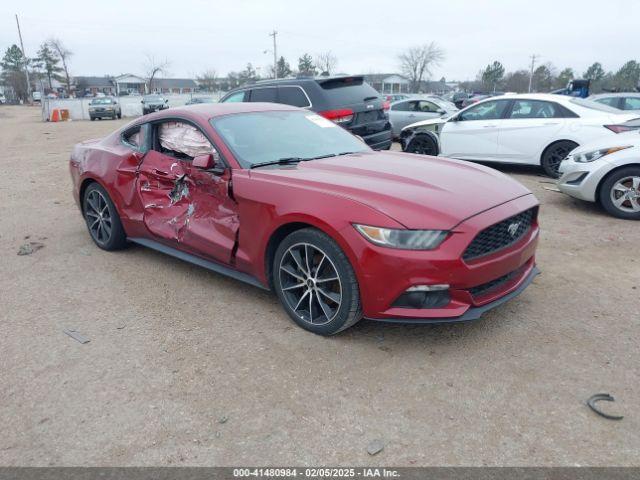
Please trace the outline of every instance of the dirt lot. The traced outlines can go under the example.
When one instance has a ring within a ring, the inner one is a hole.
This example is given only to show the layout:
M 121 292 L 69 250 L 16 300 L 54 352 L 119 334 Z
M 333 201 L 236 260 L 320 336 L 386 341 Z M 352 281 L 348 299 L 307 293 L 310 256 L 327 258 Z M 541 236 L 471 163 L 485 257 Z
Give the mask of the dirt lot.
M 637 301 L 640 290 L 640 224 L 612 219 L 595 207 L 545 189 L 551 185 L 534 170 L 511 169 L 507 172 L 532 189 L 541 201 L 542 236 L 538 259 L 542 273 L 524 294 L 473 324 L 446 326 L 397 326 L 364 321 L 337 337 L 321 338 L 295 327 L 270 294 L 138 246 L 118 253 L 105 253 L 93 245 L 71 196 L 67 159 L 73 143 L 112 131 L 120 121 L 41 123 L 37 107 L 1 107 L 0 112 L 0 248 L 1 260 L 0 419 L 0 465 L 466 465 L 640 465 L 640 318 Z M 585 406 L 585 399 L 597 392 L 610 392 L 617 402 L 601 406 L 626 417 L 618 423 L 598 417 Z M 45 246 L 31 255 L 17 256 L 19 246 L 32 240 Z M 387 446 L 376 456 L 367 455 L 367 444 L 381 438 Z M 61 331 L 71 327 L 92 340 L 81 345 Z

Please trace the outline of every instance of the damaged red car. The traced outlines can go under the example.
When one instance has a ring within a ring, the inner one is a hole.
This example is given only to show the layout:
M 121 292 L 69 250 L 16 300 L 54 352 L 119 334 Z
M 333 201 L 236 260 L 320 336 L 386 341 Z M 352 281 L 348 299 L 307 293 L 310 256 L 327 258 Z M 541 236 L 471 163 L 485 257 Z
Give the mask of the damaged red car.
M 224 103 L 175 108 L 143 116 L 103 139 L 86 141 L 75 147 L 69 160 L 75 195 L 94 243 L 104 250 L 118 250 L 132 241 L 261 288 L 274 290 L 289 316 L 303 328 L 322 335 L 336 334 L 363 318 L 409 323 L 470 321 L 522 292 L 536 275 L 535 252 L 538 239 L 538 201 L 523 185 L 490 168 L 460 161 L 395 152 L 375 152 L 337 124 L 310 111 L 284 105 L 252 103 Z

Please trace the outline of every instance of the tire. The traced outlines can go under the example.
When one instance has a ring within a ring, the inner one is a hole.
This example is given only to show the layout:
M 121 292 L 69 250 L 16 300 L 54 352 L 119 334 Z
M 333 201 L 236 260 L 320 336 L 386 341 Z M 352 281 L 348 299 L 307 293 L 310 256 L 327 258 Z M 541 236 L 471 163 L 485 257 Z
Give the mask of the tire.
M 120 119 L 122 118 L 122 114 L 120 111 L 117 115 L 117 118 Z
M 437 156 L 439 152 L 437 143 L 430 135 L 424 134 L 417 134 L 411 140 L 407 146 L 404 152 L 426 155 Z
M 126 236 L 125 232 L 116 209 L 106 190 L 100 185 L 94 182 L 89 185 L 85 191 L 82 203 L 82 209 L 84 218 L 91 237 L 98 247 L 104 250 L 110 251 L 122 249 L 127 245 Z
M 599 193 L 599 201 L 608 213 L 618 218 L 633 220 L 640 220 L 640 166 L 628 166 L 615 171 L 606 177 L 601 185 Z
M 305 228 L 291 233 L 279 245 L 275 254 L 272 269 L 272 281 L 279 299 L 288 315 L 301 327 L 316 334 L 327 336 L 335 334 L 352 326 L 362 318 L 359 288 L 355 273 L 347 257 L 335 241 L 319 230 L 312 228 Z
M 546 175 L 552 178 L 556 178 L 560 177 L 558 169 L 561 162 L 567 156 L 569 152 L 578 147 L 578 143 L 566 140 L 553 143 L 546 148 L 541 157 L 541 165 Z
M 92 121 L 95 121 L 97 119 L 94 117 L 90 117 L 91 122 Z

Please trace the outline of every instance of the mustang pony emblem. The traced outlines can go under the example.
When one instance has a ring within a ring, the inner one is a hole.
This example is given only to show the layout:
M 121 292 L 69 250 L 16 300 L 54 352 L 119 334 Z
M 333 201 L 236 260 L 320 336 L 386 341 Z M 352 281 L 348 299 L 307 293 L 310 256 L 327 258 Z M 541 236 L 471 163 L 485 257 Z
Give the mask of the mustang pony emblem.
M 508 233 L 513 237 L 517 234 L 520 224 L 520 222 L 513 222 L 515 223 L 511 223 L 507 228 Z

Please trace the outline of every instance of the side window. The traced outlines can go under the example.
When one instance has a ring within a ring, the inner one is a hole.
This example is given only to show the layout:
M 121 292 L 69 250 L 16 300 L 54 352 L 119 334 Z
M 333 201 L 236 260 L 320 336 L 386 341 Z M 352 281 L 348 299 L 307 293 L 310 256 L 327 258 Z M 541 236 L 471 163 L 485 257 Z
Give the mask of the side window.
M 640 97 L 625 97 L 624 100 L 623 106 L 623 110 L 640 110 Z
M 549 118 L 552 118 L 562 116 L 554 103 L 537 100 L 515 100 L 511 111 L 510 118 L 515 119 Z
M 122 137 L 122 142 L 128 146 L 134 149 L 139 150 L 143 150 L 144 142 L 144 130 L 140 124 L 123 132 Z
M 457 119 L 462 121 L 483 120 L 493 120 L 502 118 L 502 117 L 510 100 L 496 100 L 494 101 L 487 101 L 472 107 L 458 115 Z
M 236 102 L 243 102 L 245 99 L 245 91 L 240 91 L 242 92 L 237 92 L 233 94 L 224 100 L 223 103 Z
M 263 88 L 255 88 L 251 90 L 250 98 L 250 102 L 263 102 L 276 103 L 277 93 L 276 87 L 265 87 Z
M 431 102 L 427 101 L 420 101 L 418 111 L 426 113 L 436 113 L 439 109 L 439 107 L 435 104 Z
M 298 107 L 311 107 L 310 103 L 305 93 L 301 87 L 295 86 L 283 86 L 278 88 L 278 103 L 290 105 Z
M 211 154 L 215 153 L 215 149 L 201 131 L 189 123 L 177 121 L 170 121 L 157 124 L 155 128 L 154 149 L 162 154 L 189 161 L 198 155 Z
M 412 111 L 410 104 L 412 102 L 408 102 L 404 101 L 406 102 L 401 102 L 394 104 L 391 106 L 391 110 L 398 111 L 404 111 L 402 112 L 408 111 Z

